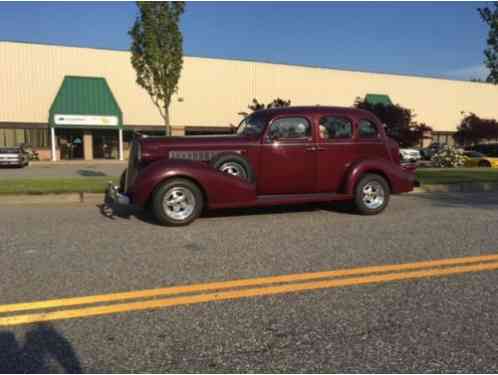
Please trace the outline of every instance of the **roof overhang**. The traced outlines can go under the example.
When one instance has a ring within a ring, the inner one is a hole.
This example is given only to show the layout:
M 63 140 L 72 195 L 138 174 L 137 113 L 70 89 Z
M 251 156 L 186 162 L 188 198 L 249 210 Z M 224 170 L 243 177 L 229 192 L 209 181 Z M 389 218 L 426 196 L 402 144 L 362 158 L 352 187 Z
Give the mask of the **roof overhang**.
M 63 82 L 49 111 L 49 126 L 59 128 L 91 128 L 98 129 L 105 128 L 114 129 L 123 127 L 123 119 L 122 112 L 105 78 L 95 77 L 65 76 Z

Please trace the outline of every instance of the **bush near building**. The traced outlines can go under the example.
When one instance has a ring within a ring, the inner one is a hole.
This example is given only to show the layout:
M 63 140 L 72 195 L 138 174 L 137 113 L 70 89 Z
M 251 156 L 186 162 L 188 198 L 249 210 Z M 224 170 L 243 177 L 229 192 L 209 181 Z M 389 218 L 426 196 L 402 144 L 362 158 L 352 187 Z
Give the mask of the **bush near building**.
M 432 128 L 423 123 L 420 124 L 414 121 L 415 114 L 409 109 L 403 107 L 398 104 L 394 104 L 372 103 L 365 99 L 357 98 L 354 104 L 355 107 L 369 111 L 375 114 L 386 126 L 386 130 L 387 134 L 398 142 L 401 147 L 409 147 L 418 146 L 426 136 L 426 134 L 431 132 Z
M 454 134 L 454 138 L 457 143 L 464 146 L 476 144 L 483 141 L 490 140 L 494 140 L 498 139 L 498 122 L 493 119 L 483 119 L 479 117 L 474 113 L 470 113 L 463 118 L 460 124 L 457 128 L 457 132 Z
M 445 168 L 450 168 L 463 167 L 467 158 L 464 154 L 463 150 L 446 145 L 442 149 L 435 154 L 432 158 L 433 165 L 436 167 Z

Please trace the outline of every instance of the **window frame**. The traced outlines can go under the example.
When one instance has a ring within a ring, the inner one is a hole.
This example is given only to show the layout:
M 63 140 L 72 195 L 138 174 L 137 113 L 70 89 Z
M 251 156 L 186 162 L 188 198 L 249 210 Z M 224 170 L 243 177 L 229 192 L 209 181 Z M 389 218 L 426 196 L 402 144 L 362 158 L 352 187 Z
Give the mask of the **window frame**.
M 381 132 L 379 128 L 379 125 L 374 121 L 368 118 L 359 118 L 356 124 L 356 139 L 359 141 L 373 141 L 371 140 L 379 141 L 381 137 Z M 362 121 L 366 121 L 374 125 L 376 130 L 376 132 L 375 136 L 369 137 L 361 136 L 360 131 L 360 124 Z
M 349 143 L 355 141 L 355 123 L 352 118 L 348 116 L 343 114 L 338 114 L 331 113 L 327 114 L 320 114 L 317 118 L 317 128 L 316 133 L 318 142 L 323 143 Z M 351 136 L 347 138 L 329 138 L 325 139 L 320 137 L 320 120 L 326 117 L 334 117 L 339 119 L 348 120 L 351 125 Z
M 278 116 L 273 117 L 268 123 L 265 130 L 263 138 L 263 143 L 272 144 L 276 142 L 284 144 L 300 143 L 305 143 L 312 142 L 314 138 L 314 131 L 313 122 L 309 116 L 301 114 L 283 114 Z M 293 138 L 280 138 L 276 140 L 273 140 L 269 137 L 271 128 L 275 122 L 286 118 L 297 118 L 305 120 L 308 124 L 310 130 L 310 134 L 309 136 Z

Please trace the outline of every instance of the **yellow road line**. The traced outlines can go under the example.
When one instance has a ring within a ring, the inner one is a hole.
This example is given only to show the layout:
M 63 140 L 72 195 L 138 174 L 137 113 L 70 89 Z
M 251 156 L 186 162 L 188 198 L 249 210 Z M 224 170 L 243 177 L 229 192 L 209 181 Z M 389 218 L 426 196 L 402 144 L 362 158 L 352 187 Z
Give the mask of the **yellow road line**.
M 283 285 L 270 287 L 246 289 L 188 296 L 111 305 L 105 306 L 89 307 L 78 309 L 65 310 L 42 313 L 16 315 L 0 318 L 0 326 L 8 326 L 55 320 L 77 318 L 135 311 L 156 309 L 174 306 L 187 305 L 207 302 L 229 300 L 251 297 L 272 295 L 328 288 L 370 284 L 404 280 L 446 276 L 450 275 L 498 269 L 498 262 L 494 262 L 447 268 L 423 270 L 348 278 Z
M 498 253 L 489 255 L 444 259 L 411 263 L 397 264 L 378 266 L 370 266 L 357 268 L 318 272 L 285 275 L 268 277 L 196 284 L 138 291 L 123 292 L 90 296 L 47 300 L 23 303 L 0 305 L 0 313 L 5 313 L 32 310 L 110 302 L 181 294 L 186 293 L 201 292 L 234 288 L 265 285 L 290 282 L 306 281 L 325 278 L 351 276 L 365 274 L 412 270 L 434 267 L 449 266 L 498 260 Z

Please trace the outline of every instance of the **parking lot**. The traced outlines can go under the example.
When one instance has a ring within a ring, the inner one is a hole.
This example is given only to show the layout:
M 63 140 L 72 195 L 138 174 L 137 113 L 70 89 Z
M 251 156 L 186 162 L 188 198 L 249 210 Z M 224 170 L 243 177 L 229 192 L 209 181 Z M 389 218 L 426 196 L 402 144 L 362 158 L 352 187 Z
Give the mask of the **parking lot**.
M 126 161 L 80 161 L 62 162 L 31 162 L 30 166 L 24 168 L 0 167 L 0 178 L 41 178 L 50 177 L 65 178 L 78 177 L 119 176 L 126 167 Z
M 174 371 L 234 372 L 251 370 L 281 372 L 426 372 L 497 372 L 496 352 L 498 332 L 495 325 L 497 272 L 491 269 L 441 276 L 437 272 L 413 279 L 362 283 L 353 281 L 348 285 L 334 284 L 310 290 L 297 290 L 296 280 L 285 284 L 287 292 L 244 296 L 247 287 L 240 287 L 230 299 L 218 300 L 224 293 L 200 291 L 207 283 L 240 280 L 256 280 L 259 286 L 262 278 L 344 270 L 446 259 L 476 257 L 497 253 L 496 211 L 498 207 L 498 193 L 475 194 L 412 194 L 393 197 L 391 205 L 381 216 L 365 217 L 351 214 L 345 205 L 314 205 L 267 209 L 234 210 L 209 213 L 188 227 L 167 228 L 156 225 L 150 217 L 141 213 L 125 211 L 113 218 L 104 217 L 97 206 L 1 206 L 0 225 L 0 260 L 2 264 L 0 310 L 0 363 L 9 371 L 121 372 Z M 144 298 L 144 290 L 156 293 L 160 288 L 197 285 L 197 291 L 166 298 L 160 295 Z M 41 306 L 31 305 L 9 311 L 7 305 L 42 301 Z M 73 297 L 90 297 L 74 306 L 63 306 Z M 115 293 L 133 292 L 126 301 Z M 33 318 L 24 324 L 19 316 L 28 314 Z

